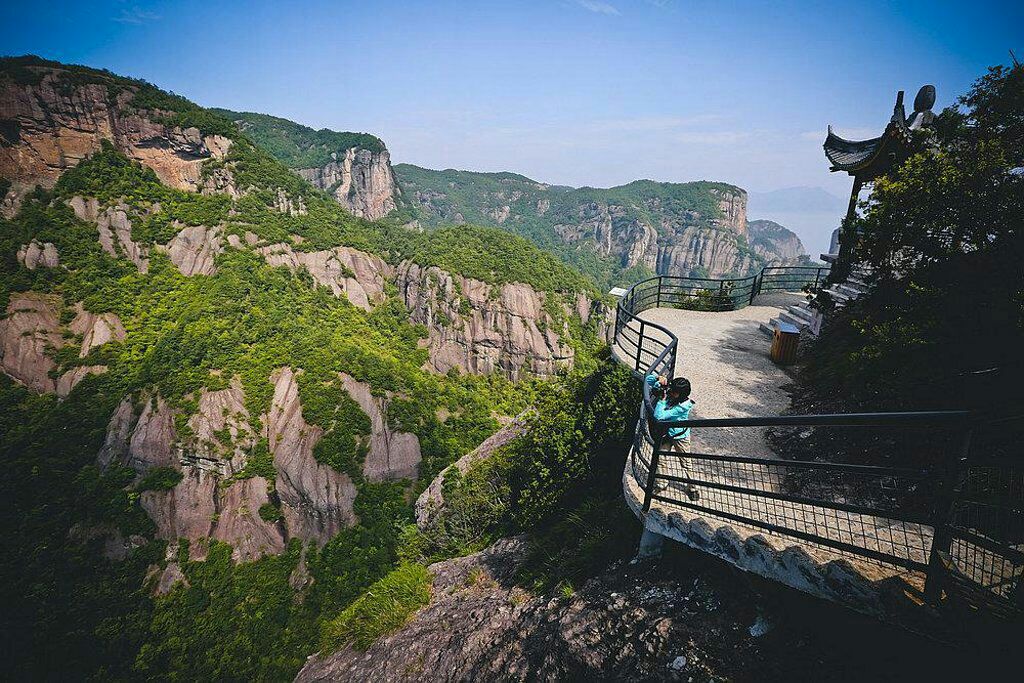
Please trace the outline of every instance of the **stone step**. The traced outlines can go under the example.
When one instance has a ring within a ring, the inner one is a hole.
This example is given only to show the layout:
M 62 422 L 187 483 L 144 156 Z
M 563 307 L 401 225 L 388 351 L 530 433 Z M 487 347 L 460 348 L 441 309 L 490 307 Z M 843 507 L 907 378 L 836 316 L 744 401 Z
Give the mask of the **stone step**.
M 770 338 L 774 336 L 774 334 L 777 324 L 778 320 L 774 318 L 767 322 L 761 322 L 759 325 L 759 330 L 764 334 Z
M 798 327 L 799 328 L 804 328 L 809 327 L 810 323 L 809 320 L 797 316 L 788 311 L 784 311 L 775 320 L 782 322 L 789 323 Z
M 854 299 L 865 293 L 865 290 L 856 285 L 852 285 L 847 282 L 837 284 L 836 288 L 840 291 L 848 295 Z
M 814 314 L 806 304 L 799 305 L 792 305 L 786 308 L 788 312 L 808 323 L 813 319 Z
M 828 294 L 835 300 L 837 304 L 841 305 L 846 303 L 851 300 L 851 296 L 838 290 L 834 287 L 823 290 Z
M 846 283 L 862 288 L 863 292 L 868 290 L 870 286 L 865 276 L 852 275 L 847 278 Z

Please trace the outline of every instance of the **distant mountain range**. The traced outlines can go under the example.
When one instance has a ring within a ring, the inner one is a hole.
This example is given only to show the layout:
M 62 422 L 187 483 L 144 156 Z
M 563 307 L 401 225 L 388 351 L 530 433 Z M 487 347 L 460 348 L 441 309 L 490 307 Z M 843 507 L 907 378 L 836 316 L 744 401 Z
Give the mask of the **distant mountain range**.
M 781 189 L 767 192 L 750 192 L 749 197 L 749 209 L 751 214 L 783 224 L 799 236 L 812 255 L 816 257 L 828 249 L 831 233 L 837 227 L 847 209 L 848 198 L 838 196 L 820 187 L 801 186 Z

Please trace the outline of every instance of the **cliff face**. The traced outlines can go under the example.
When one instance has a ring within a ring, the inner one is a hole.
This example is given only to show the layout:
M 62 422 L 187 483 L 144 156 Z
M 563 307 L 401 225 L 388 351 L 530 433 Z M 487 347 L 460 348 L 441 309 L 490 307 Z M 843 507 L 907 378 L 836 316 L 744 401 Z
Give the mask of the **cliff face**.
M 470 223 L 497 225 L 535 240 L 557 242 L 570 248 L 591 251 L 605 259 L 604 272 L 590 273 L 599 279 L 613 274 L 637 266 L 661 273 L 712 275 L 744 274 L 760 266 L 761 257 L 747 249 L 744 243 L 747 233 L 747 194 L 743 189 L 722 183 L 701 182 L 678 184 L 641 181 L 606 189 L 549 186 L 511 173 L 488 174 L 459 171 L 434 171 L 407 165 L 397 165 L 395 172 L 410 211 L 421 224 Z
M 490 285 L 480 281 L 453 275 L 438 268 L 423 268 L 415 263 L 405 262 L 399 269 L 397 280 L 399 288 L 414 321 L 425 325 L 429 332 L 430 364 L 435 371 L 443 373 L 452 368 L 483 374 L 499 371 L 515 380 L 523 370 L 541 376 L 555 374 L 559 367 L 571 365 L 574 352 L 563 340 L 564 332 L 544 308 L 545 295 L 521 284 Z
M 576 294 L 563 301 L 565 296 L 542 292 L 522 283 L 491 284 L 433 267 L 425 268 L 412 261 L 404 261 L 395 268 L 376 256 L 345 247 L 313 252 L 297 252 L 287 243 L 257 248 L 271 265 L 285 266 L 293 270 L 305 269 L 317 283 L 329 287 L 335 296 L 344 296 L 356 306 L 368 310 L 384 299 L 387 284 L 395 285 L 414 322 L 425 326 L 428 332 L 429 369 L 443 374 L 453 368 L 466 372 L 481 374 L 499 372 L 514 380 L 525 373 L 548 377 L 564 367 L 571 367 L 575 353 L 568 341 L 567 319 L 575 315 L 584 326 L 592 321 L 598 338 L 606 339 L 610 332 L 611 310 L 602 304 L 595 304 L 586 295 Z M 558 303 L 546 304 L 548 297 L 557 297 Z M 552 311 L 558 311 L 558 321 L 552 316 Z
M 395 200 L 396 188 L 388 151 L 374 151 L 366 149 L 349 148 L 331 154 L 332 160 L 321 167 L 294 169 L 298 174 L 316 186 L 328 192 L 343 206 L 356 215 L 372 220 L 382 218 L 396 208 Z
M 0 79 L 0 176 L 12 182 L 5 203 L 6 214 L 12 214 L 21 196 L 38 184 L 46 188 L 52 187 L 63 171 L 74 166 L 86 156 L 99 150 L 101 141 L 106 139 L 126 155 L 152 168 L 163 183 L 179 189 L 202 190 L 201 166 L 205 160 L 224 158 L 232 141 L 220 135 L 204 135 L 196 128 L 184 128 L 159 122 L 165 112 L 140 110 L 132 105 L 138 89 L 133 87 L 114 89 L 99 83 L 69 84 L 67 73 L 51 69 L 32 70 L 35 82 Z
M 256 113 L 214 110 L 233 121 L 258 144 L 300 176 L 333 196 L 337 202 L 357 216 L 372 220 L 380 219 L 395 210 L 399 193 L 392 169 L 388 150 L 380 139 L 369 134 L 332 131 L 327 129 L 316 130 L 285 119 Z
M 575 352 L 569 341 L 576 317 L 600 336 L 608 334 L 610 311 L 579 293 L 547 293 L 521 283 L 491 284 L 407 260 L 395 263 L 346 245 L 312 249 L 298 233 L 307 219 L 347 230 L 354 223 L 368 235 L 375 227 L 353 219 L 316 193 L 300 195 L 280 187 L 311 189 L 271 159 L 258 159 L 280 185 L 256 186 L 257 174 L 239 191 L 232 173 L 242 176 L 241 154 L 255 150 L 234 130 L 235 140 L 170 123 L 183 113 L 144 108 L 136 98 L 148 86 L 101 73 L 32 66 L 16 76 L 0 70 L 0 177 L 11 182 L 4 206 L 13 211 L 35 184 L 53 188 L 62 174 L 109 143 L 155 173 L 166 186 L 214 197 L 162 193 L 145 171 L 99 155 L 81 183 L 88 188 L 94 173 L 118 173 L 139 180 L 121 192 L 62 190 L 31 207 L 52 222 L 36 228 L 5 220 L 3 226 L 37 236 L 3 242 L 8 262 L 17 270 L 0 323 L 0 371 L 31 390 L 67 398 L 84 378 L 105 373 L 117 402 L 95 461 L 104 471 L 120 465 L 135 472 L 132 488 L 142 485 L 156 468 L 169 478 L 137 496 L 162 540 L 188 539 L 192 559 L 202 559 L 210 538 L 230 543 L 237 562 L 279 553 L 292 538 L 322 544 L 357 521 L 354 502 L 362 483 L 417 478 L 424 455 L 418 437 L 391 424 L 389 410 L 394 396 L 361 380 L 379 359 L 361 346 L 337 371 L 337 383 L 365 415 L 368 431 L 358 433 L 361 477 L 335 469 L 318 449 L 326 435 L 310 415 L 324 406 L 303 406 L 298 389 L 302 363 L 285 360 L 261 377 L 221 376 L 212 368 L 208 386 L 180 395 L 168 389 L 201 362 L 192 357 L 158 380 L 134 371 L 141 355 L 175 354 L 157 346 L 195 343 L 165 338 L 188 321 L 151 322 L 132 298 L 151 288 L 165 293 L 167 308 L 230 277 L 241 296 L 268 283 L 245 281 L 252 268 L 221 272 L 239 258 L 304 272 L 361 311 L 345 311 L 337 318 L 376 331 L 387 341 L 391 321 L 371 318 L 390 295 L 406 305 L 412 322 L 426 326 L 429 360 L 413 377 L 456 369 L 467 372 L 550 375 L 573 363 Z M 377 140 L 330 138 L 331 148 L 343 150 L 324 163 L 295 168 L 365 218 L 376 218 L 394 209 L 394 183 L 386 150 Z M 172 559 L 155 584 L 168 591 L 183 574 Z M 84 301 L 65 300 L 53 292 L 83 292 L 80 281 L 65 289 L 66 280 L 87 274 Z M 301 147 L 301 160 L 323 161 L 325 147 Z M 266 409 L 250 413 L 253 386 L 265 393 Z M 138 356 L 120 355 L 120 341 L 129 346 L 139 339 Z M 309 310 L 285 311 L 283 321 L 310 315 Z M 248 216 L 242 198 L 263 203 Z M 202 314 L 229 309 L 212 300 Z M 336 245 L 330 234 L 318 236 L 325 245 Z M 279 349 L 308 341 L 289 338 Z M 321 358 L 304 355 L 308 368 Z
M 184 538 L 197 543 L 211 538 L 232 544 L 234 560 L 247 561 L 282 550 L 289 539 L 298 538 L 322 544 L 357 520 L 352 507 L 358 490 L 350 477 L 315 459 L 313 452 L 324 430 L 305 421 L 299 395 L 296 371 L 286 366 L 272 374 L 273 395 L 269 411 L 259 417 L 262 431 L 257 434 L 245 405 L 245 395 L 237 377 L 224 389 L 200 392 L 195 412 L 188 417 L 184 434 L 175 426 L 180 412 L 157 395 L 125 398 L 111 417 L 97 461 L 104 468 L 116 463 L 130 467 L 142 476 L 155 467 L 175 469 L 182 479 L 170 489 L 143 492 L 140 503 L 156 524 L 158 537 L 170 540 Z M 369 387 L 346 376 L 342 384 L 370 418 L 371 430 L 364 474 L 375 481 L 415 477 L 420 459 L 420 448 L 417 436 L 392 430 L 385 421 L 386 406 L 370 394 Z M 272 482 L 248 469 L 254 452 L 268 447 L 277 476 Z M 260 511 L 268 505 L 280 511 L 278 520 L 264 518 Z
M 797 235 L 780 224 L 767 220 L 755 220 L 748 223 L 750 245 L 756 253 L 766 260 L 768 265 L 787 265 L 799 263 L 807 258 L 805 247 Z

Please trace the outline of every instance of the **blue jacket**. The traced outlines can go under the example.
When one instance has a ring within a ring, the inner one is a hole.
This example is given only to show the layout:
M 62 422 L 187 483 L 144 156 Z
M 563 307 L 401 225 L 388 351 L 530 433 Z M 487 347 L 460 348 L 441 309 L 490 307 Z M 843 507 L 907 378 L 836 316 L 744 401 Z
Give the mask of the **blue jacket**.
M 687 420 L 694 403 L 688 399 L 680 403 L 670 406 L 666 400 L 662 399 L 655 404 L 654 411 L 654 416 L 657 420 L 666 422 Z M 673 427 L 668 429 L 668 435 L 673 441 L 690 437 L 690 428 Z M 659 386 L 658 378 L 656 374 L 651 374 L 646 377 L 647 384 L 653 389 Z

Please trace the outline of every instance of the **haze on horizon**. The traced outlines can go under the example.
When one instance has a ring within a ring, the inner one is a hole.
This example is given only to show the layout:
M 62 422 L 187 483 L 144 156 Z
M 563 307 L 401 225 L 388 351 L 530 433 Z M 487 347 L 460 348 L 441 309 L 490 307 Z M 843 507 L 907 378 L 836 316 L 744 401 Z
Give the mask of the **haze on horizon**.
M 1008 48 L 1023 56 L 1024 5 L 1006 2 L 747 3 L 687 2 L 680 0 L 527 0 L 511 2 L 157 2 L 103 2 L 5 3 L 0 9 L 0 53 L 37 55 L 143 78 L 204 105 L 274 114 L 314 127 L 371 132 L 385 140 L 396 163 L 480 171 L 510 170 L 552 184 L 611 186 L 642 178 L 671 182 L 705 179 L 729 182 L 751 191 L 753 218 L 775 218 L 797 231 L 813 255 L 823 248 L 850 191 L 848 177 L 830 173 L 820 148 L 829 122 L 847 138 L 878 135 L 890 115 L 896 90 L 904 89 L 910 101 L 920 84 L 934 83 L 938 91 L 936 110 L 952 103 L 988 66 L 1009 61 Z M 837 198 L 839 208 L 800 216 L 758 211 L 759 194 L 795 187 L 821 188 Z

